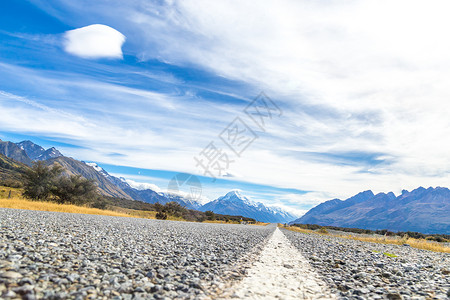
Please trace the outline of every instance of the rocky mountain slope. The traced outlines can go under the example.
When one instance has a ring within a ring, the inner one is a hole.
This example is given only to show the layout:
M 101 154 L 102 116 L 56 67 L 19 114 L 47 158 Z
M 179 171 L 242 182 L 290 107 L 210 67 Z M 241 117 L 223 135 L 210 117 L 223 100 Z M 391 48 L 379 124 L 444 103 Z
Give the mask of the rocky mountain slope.
M 31 160 L 35 160 L 37 158 L 46 151 L 45 150 L 43 147 L 42 147 L 28 140 L 25 141 L 23 141 L 15 144 L 18 146 L 23 150 L 24 150 L 27 155 Z
M 21 179 L 21 175 L 24 171 L 27 166 L 12 159 L 0 154 L 0 182 L 3 183 L 7 183 L 11 184 L 13 182 L 18 181 Z
M 203 205 L 200 209 L 202 211 L 212 211 L 219 214 L 238 215 L 253 218 L 262 222 L 277 222 L 284 223 L 289 222 L 296 218 L 296 217 L 278 208 L 267 207 L 263 204 L 259 202 L 255 202 L 242 195 L 239 191 L 235 190 L 228 193 L 224 196 Z
M 80 175 L 88 179 L 91 179 L 97 182 L 99 189 L 100 193 L 106 196 L 116 197 L 128 199 L 133 199 L 130 196 L 117 186 L 112 183 L 103 175 L 92 167 L 82 162 L 68 157 L 62 156 L 55 158 L 49 159 L 45 161 L 45 164 L 50 165 L 56 163 L 60 165 L 65 169 L 64 174 L 69 175 Z
M 27 165 L 31 165 L 32 164 L 32 160 L 28 157 L 25 151 L 16 144 L 8 141 L 4 141 L 0 140 L 0 154 L 1 154 L 16 161 Z
M 320 204 L 309 211 L 303 216 L 291 223 L 326 225 L 344 227 L 351 227 L 367 229 L 387 229 L 393 231 L 415 231 L 425 233 L 450 233 L 450 189 L 440 187 L 427 189 L 420 187 L 410 192 L 404 190 L 401 195 L 396 196 L 391 192 L 374 195 L 371 191 L 360 193 L 344 201 L 338 199 L 334 199 Z

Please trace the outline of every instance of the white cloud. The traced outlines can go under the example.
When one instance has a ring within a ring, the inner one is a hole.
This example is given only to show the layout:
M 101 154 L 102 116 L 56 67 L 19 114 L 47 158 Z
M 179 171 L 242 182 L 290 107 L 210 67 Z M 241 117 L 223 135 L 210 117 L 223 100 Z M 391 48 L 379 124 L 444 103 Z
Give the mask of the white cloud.
M 158 193 L 161 193 L 162 191 L 157 185 L 150 183 L 138 182 L 130 179 L 126 179 L 126 181 L 131 187 L 136 189 L 139 190 L 145 190 L 150 189 Z
M 124 35 L 115 29 L 105 25 L 99 24 L 94 24 L 88 26 L 68 31 L 64 35 L 64 47 L 65 51 L 73 55 L 88 59 L 109 58 L 123 58 L 122 46 L 126 39 Z

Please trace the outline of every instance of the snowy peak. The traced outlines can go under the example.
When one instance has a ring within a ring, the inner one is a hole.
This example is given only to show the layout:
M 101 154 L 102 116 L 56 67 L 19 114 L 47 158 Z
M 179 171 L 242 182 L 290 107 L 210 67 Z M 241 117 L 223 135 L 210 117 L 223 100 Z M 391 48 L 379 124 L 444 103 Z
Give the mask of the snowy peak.
M 227 193 L 226 195 L 219 198 L 204 205 L 199 209 L 202 211 L 212 211 L 219 214 L 234 215 L 240 215 L 244 217 L 248 217 L 263 222 L 271 222 L 275 223 L 278 222 L 285 223 L 293 220 L 297 217 L 277 207 L 269 207 L 260 202 L 253 201 L 244 196 L 239 190 L 234 190 Z
M 104 170 L 104 169 L 97 165 L 99 164 L 92 162 L 83 162 L 87 165 L 93 168 L 98 172 L 103 173 L 101 174 L 105 176 L 106 177 L 110 175 Z
M 127 189 L 131 189 L 131 187 L 124 179 L 115 177 L 111 175 L 105 170 L 96 163 L 94 162 L 82 162 L 85 164 L 90 167 L 91 167 L 102 176 L 106 178 L 107 180 L 113 184 L 126 192 Z
M 27 155 L 31 160 L 35 160 L 45 152 L 45 149 L 42 147 L 28 140 L 27 140 L 17 143 L 16 144 L 23 150 L 24 150 Z
M 56 148 L 53 147 L 48 149 L 35 159 L 35 160 L 40 161 L 46 160 L 48 159 L 55 158 L 63 156 Z
M 246 197 L 242 195 L 240 190 L 233 190 L 229 192 L 224 196 L 227 197 L 236 197 L 241 199 L 246 198 Z
M 260 203 L 257 203 L 253 201 L 242 195 L 240 191 L 238 190 L 233 190 L 229 192 L 224 196 L 217 199 L 218 202 L 225 202 L 242 203 L 246 205 L 251 206 L 258 207 Z
M 42 161 L 63 156 L 56 148 L 52 147 L 46 150 L 42 147 L 28 140 L 20 142 L 15 144 L 18 146 L 23 150 L 24 150 L 26 154 L 31 160 L 36 161 Z

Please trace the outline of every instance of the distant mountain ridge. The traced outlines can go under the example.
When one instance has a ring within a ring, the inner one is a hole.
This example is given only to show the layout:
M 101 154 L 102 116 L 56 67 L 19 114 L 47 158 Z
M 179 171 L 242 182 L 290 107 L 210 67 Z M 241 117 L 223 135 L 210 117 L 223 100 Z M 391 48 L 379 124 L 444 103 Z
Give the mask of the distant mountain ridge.
M 234 190 L 221 197 L 202 206 L 199 210 L 204 211 L 212 211 L 219 214 L 237 215 L 241 215 L 245 217 L 250 217 L 262 222 L 268 222 L 275 223 L 279 222 L 284 223 L 290 222 L 296 218 L 295 216 L 278 208 L 268 207 L 259 202 L 255 202 L 242 195 L 238 190 Z
M 424 189 L 422 186 L 410 192 L 404 190 L 401 195 L 396 196 L 391 192 L 374 195 L 372 191 L 366 191 L 358 194 L 344 201 L 337 199 L 330 200 L 322 203 L 311 209 L 303 216 L 292 222 L 300 224 L 313 224 L 346 227 L 351 227 L 376 230 L 377 229 L 387 229 L 393 231 L 415 231 L 425 233 L 441 233 L 448 234 L 450 231 L 450 189 L 440 187 Z

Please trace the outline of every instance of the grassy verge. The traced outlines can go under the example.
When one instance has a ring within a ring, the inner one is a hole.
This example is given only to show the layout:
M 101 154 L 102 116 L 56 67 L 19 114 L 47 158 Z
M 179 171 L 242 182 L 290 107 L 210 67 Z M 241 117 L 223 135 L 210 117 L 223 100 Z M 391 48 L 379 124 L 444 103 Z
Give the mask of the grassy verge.
M 258 222 L 254 223 L 256 224 L 249 224 L 252 225 L 262 226 L 266 226 L 272 223 Z
M 398 238 L 387 237 L 381 236 L 356 236 L 349 234 L 333 234 L 304 229 L 298 227 L 292 226 L 285 227 L 285 228 L 292 231 L 299 232 L 307 234 L 312 234 L 325 235 L 343 238 L 348 239 L 357 240 L 365 242 L 369 242 L 385 244 L 392 244 L 399 245 L 408 244 L 412 247 L 419 249 L 428 250 L 438 252 L 450 253 L 450 247 L 444 245 L 437 242 L 430 241 L 423 239 L 417 239 L 404 237 L 404 238 L 396 237 Z
M 22 198 L 22 194 L 23 190 L 18 188 L 14 188 L 8 187 L 0 186 L 0 197 L 1 199 L 6 198 L 10 195 L 13 198 Z
M 47 202 L 33 201 L 22 199 L 15 197 L 10 198 L 12 199 L 0 199 L 0 207 L 4 208 L 21 209 L 43 211 L 63 212 L 68 213 L 90 214 L 95 215 L 103 215 L 125 217 L 137 217 L 130 214 L 120 212 L 111 210 L 103 210 L 99 209 L 73 205 L 67 204 L 59 204 L 51 202 Z
M 240 222 L 236 221 L 231 221 L 231 220 L 227 222 L 226 221 L 216 220 L 206 220 L 202 222 L 205 223 L 222 224 L 240 224 Z M 260 226 L 265 226 L 271 223 L 255 222 L 257 223 L 250 223 L 247 225 Z
M 219 224 L 239 224 L 239 222 L 231 221 L 228 222 L 219 220 L 206 220 L 202 222 L 204 223 Z
M 119 212 L 125 214 L 135 217 L 139 218 L 156 219 L 156 211 L 149 211 L 137 210 L 119 207 L 117 206 L 110 206 L 109 209 L 113 211 Z M 183 218 L 170 215 L 169 214 L 167 220 L 178 221 L 185 221 Z
M 129 217 L 142 218 L 155 219 L 156 211 L 142 211 L 112 206 L 108 207 L 108 209 L 102 209 L 66 204 L 58 204 L 53 202 L 43 201 L 33 201 L 23 198 L 21 189 L 0 186 L 0 207 L 5 208 L 19 209 L 43 211 L 48 211 L 70 213 L 113 216 L 122 217 Z

